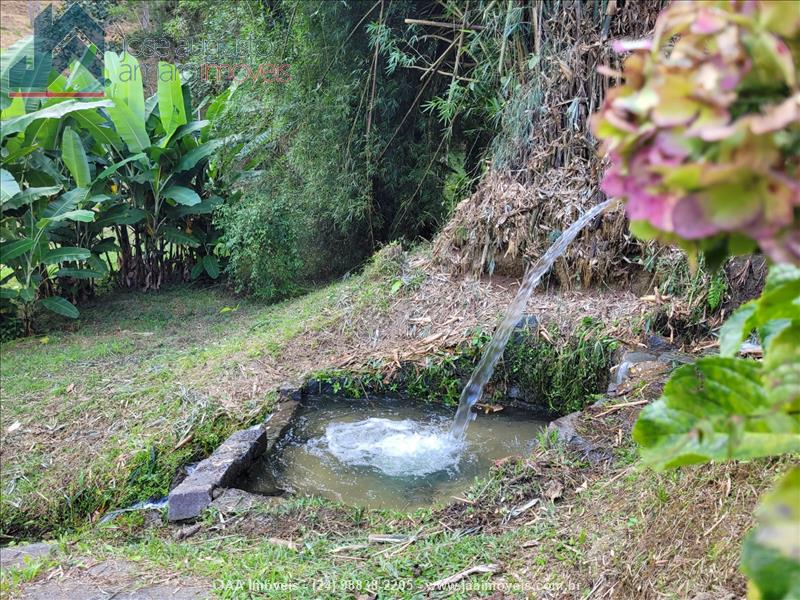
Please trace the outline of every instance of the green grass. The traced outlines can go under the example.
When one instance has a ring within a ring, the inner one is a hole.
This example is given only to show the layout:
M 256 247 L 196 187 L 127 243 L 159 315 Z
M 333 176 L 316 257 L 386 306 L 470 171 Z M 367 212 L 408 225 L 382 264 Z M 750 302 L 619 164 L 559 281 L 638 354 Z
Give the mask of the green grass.
M 113 293 L 82 309 L 80 320 L 47 322 L 38 336 L 1 345 L 2 441 L 1 501 L 2 541 L 56 536 L 62 547 L 54 558 L 3 571 L 0 591 L 7 595 L 52 567 L 76 560 L 124 559 L 157 576 L 176 573 L 207 583 L 218 597 L 339 598 L 380 591 L 381 597 L 420 597 L 428 584 L 479 564 L 503 564 L 503 574 L 470 576 L 466 588 L 429 593 L 433 596 L 474 597 L 506 585 L 511 597 L 523 597 L 532 589 L 587 596 L 601 576 L 626 597 L 637 597 L 642 580 L 669 597 L 686 597 L 717 582 L 736 587 L 739 540 L 749 525 L 758 490 L 765 489 L 780 466 L 756 461 L 741 465 L 707 466 L 665 473 L 639 470 L 635 447 L 629 439 L 613 447 L 616 465 L 595 472 L 582 457 L 572 455 L 549 434 L 540 434 L 544 455 L 503 465 L 462 495 L 471 503 L 452 513 L 440 507 L 405 513 L 356 509 L 315 498 L 297 498 L 232 520 L 208 510 L 200 534 L 180 542 L 173 538 L 174 528 L 145 526 L 142 513 L 125 514 L 107 526 L 95 524 L 105 511 L 166 493 L 178 467 L 209 454 L 231 431 L 264 417 L 276 398 L 266 386 L 253 394 L 251 366 L 267 360 L 280 364 L 298 360 L 297 342 L 302 342 L 311 366 L 318 367 L 315 332 L 347 331 L 347 317 L 365 309 L 387 310 L 397 269 L 389 260 L 370 272 L 270 307 L 234 297 L 220 288 L 172 287 L 157 294 Z M 555 385 L 570 402 L 587 398 L 570 374 L 602 374 L 612 342 L 590 326 L 572 342 L 556 350 L 534 345 L 507 356 L 499 371 L 534 385 Z M 486 337 L 477 331 L 462 355 L 439 357 L 411 375 L 412 393 L 448 399 L 477 356 Z M 553 477 L 574 492 L 554 503 L 545 501 L 521 519 L 500 526 L 507 510 L 541 494 Z M 367 543 L 374 532 L 419 536 L 408 546 Z M 287 535 L 300 545 L 296 551 L 268 541 L 293 519 L 298 525 Z M 469 523 L 489 523 L 482 529 L 465 532 Z M 354 393 L 370 380 L 350 381 Z M 368 545 L 335 553 L 342 545 Z M 700 565 L 689 578 L 685 564 Z M 676 523 L 691 534 L 676 535 Z M 544 374 L 544 364 L 558 367 Z
M 341 598 L 353 593 L 381 592 L 382 596 L 402 598 L 418 597 L 428 584 L 451 575 L 473 565 L 502 563 L 510 559 L 514 549 L 523 541 L 541 533 L 536 527 L 521 527 L 498 535 L 459 535 L 455 533 L 438 533 L 421 539 L 403 548 L 396 544 L 380 545 L 367 543 L 367 532 L 341 537 L 318 534 L 303 538 L 297 551 L 266 541 L 235 535 L 221 540 L 219 535 L 182 544 L 148 532 L 142 539 L 126 545 L 106 545 L 100 549 L 85 542 L 77 549 L 99 557 L 120 557 L 156 569 L 179 564 L 182 571 L 209 580 L 216 595 L 222 598 L 251 598 L 250 591 L 261 591 L 272 598 Z M 469 579 L 471 585 L 490 582 L 489 574 Z M 364 545 L 368 547 L 333 553 L 335 549 L 348 545 Z M 471 593 L 457 594 L 453 597 L 474 597 Z
M 261 356 L 279 357 L 287 343 L 303 332 L 317 330 L 338 320 L 341 298 L 357 289 L 357 281 L 333 285 L 293 300 L 269 306 L 233 297 L 221 288 L 171 287 L 158 293 L 114 292 L 87 306 L 76 322 L 52 318 L 37 336 L 2 344 L 0 367 L 3 407 L 0 423 L 5 435 L 0 510 L 3 536 L 35 536 L 79 526 L 93 513 L 165 493 L 178 466 L 206 455 L 232 431 L 262 418 L 271 409 L 275 397 L 271 389 L 261 389 L 232 405 L 227 393 L 236 388 L 241 366 Z M 175 446 L 189 435 L 191 440 L 176 451 Z M 42 494 L 41 489 L 58 491 Z
M 366 309 L 383 310 L 394 295 L 392 283 L 404 267 L 402 254 L 391 259 L 379 254 L 364 273 L 273 305 L 234 296 L 222 287 L 201 288 L 191 285 L 175 285 L 156 292 L 112 291 L 81 307 L 81 317 L 73 321 L 46 314 L 37 316 L 37 335 L 1 344 L 0 378 L 2 405 L 0 425 L 5 433 L 0 493 L 0 540 L 56 533 L 83 526 L 93 515 L 140 500 L 165 494 L 178 467 L 208 455 L 230 432 L 262 419 L 273 407 L 278 376 L 300 376 L 318 367 L 315 335 L 341 325 L 341 332 L 348 329 L 347 319 Z M 289 343 L 302 335 L 308 345 L 300 355 L 284 356 Z

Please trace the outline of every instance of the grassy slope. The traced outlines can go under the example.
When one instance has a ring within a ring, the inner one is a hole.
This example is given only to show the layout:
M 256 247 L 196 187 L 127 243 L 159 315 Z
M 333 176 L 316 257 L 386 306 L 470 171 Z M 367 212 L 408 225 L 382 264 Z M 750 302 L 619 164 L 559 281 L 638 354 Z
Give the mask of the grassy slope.
M 754 503 L 782 465 L 763 463 L 697 468 L 661 475 L 635 468 L 635 453 L 627 434 L 635 409 L 596 418 L 609 432 L 604 443 L 619 457 L 613 467 L 596 468 L 556 446 L 516 465 L 501 467 L 467 496 L 474 502 L 406 515 L 355 509 L 306 498 L 236 517 L 209 514 L 201 532 L 187 541 L 175 541 L 173 527 L 145 525 L 142 514 L 126 515 L 109 526 L 91 526 L 86 518 L 147 495 L 164 493 L 176 466 L 207 452 L 231 429 L 261 416 L 271 406 L 269 383 L 322 366 L 333 357 L 322 333 L 347 331 L 354 315 L 379 305 L 386 312 L 389 285 L 359 277 L 270 308 L 231 298 L 220 290 L 177 287 L 158 294 L 117 294 L 86 310 L 78 323 L 57 323 L 47 335 L 2 346 L 2 479 L 4 528 L 12 519 L 29 519 L 28 532 L 78 525 L 62 537 L 62 552 L 54 559 L 4 573 L 4 587 L 39 576 L 52 565 L 69 566 L 109 558 L 133 560 L 143 573 L 182 574 L 205 583 L 222 597 L 248 597 L 247 580 L 297 585 L 272 594 L 277 597 L 348 596 L 339 588 L 313 591 L 327 577 L 338 584 L 355 580 L 375 591 L 399 584 L 417 592 L 431 582 L 477 564 L 502 564 L 502 575 L 473 577 L 469 583 L 503 583 L 523 589 L 581 598 L 593 589 L 619 598 L 668 596 L 682 599 L 716 587 L 740 593 L 743 583 L 736 570 L 739 540 L 749 526 Z M 392 547 L 368 545 L 333 553 L 336 547 L 365 543 L 368 533 L 391 533 L 420 536 L 414 544 Z M 522 517 L 505 521 L 509 510 L 538 495 L 542 503 Z M 254 377 L 250 370 L 272 370 L 276 360 L 290 367 L 267 378 Z M 299 541 L 297 552 L 269 541 L 272 537 Z M 564 491 L 549 500 L 544 490 L 556 480 Z
M 217 290 L 192 290 L 181 286 L 158 294 L 115 294 L 96 306 L 86 308 L 81 319 L 38 337 L 2 345 L 2 461 L 2 504 L 4 531 L 28 524 L 34 531 L 74 524 L 71 513 L 91 511 L 164 493 L 177 466 L 209 451 L 230 431 L 267 413 L 272 405 L 271 387 L 250 387 L 234 406 L 214 388 L 218 380 L 264 354 L 279 355 L 285 344 L 300 332 L 336 318 L 322 308 L 348 289 L 341 284 L 291 302 L 265 307 L 240 301 Z M 57 489 L 61 492 L 44 497 L 40 489 Z

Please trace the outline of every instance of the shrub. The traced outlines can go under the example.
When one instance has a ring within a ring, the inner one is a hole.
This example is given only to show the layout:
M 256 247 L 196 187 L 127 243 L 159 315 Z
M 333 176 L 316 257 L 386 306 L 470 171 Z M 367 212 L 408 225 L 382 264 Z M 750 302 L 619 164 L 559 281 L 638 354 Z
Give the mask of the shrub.
M 231 198 L 219 211 L 216 222 L 225 230 L 224 245 L 229 254 L 227 270 L 235 284 L 237 291 L 250 293 L 259 298 L 271 301 L 291 295 L 297 291 L 297 274 L 302 270 L 303 262 L 298 241 L 303 227 L 302 217 L 282 203 L 282 198 L 273 198 L 262 192 L 253 190 L 237 193 L 238 199 Z

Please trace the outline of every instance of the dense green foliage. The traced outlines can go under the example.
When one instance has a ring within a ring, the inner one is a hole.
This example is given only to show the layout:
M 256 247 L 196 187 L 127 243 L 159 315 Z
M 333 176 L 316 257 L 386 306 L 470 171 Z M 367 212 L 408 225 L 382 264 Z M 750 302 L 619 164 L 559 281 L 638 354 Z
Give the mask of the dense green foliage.
M 198 18 L 208 30 L 225 21 L 224 30 L 253 41 L 251 54 L 243 59 L 252 63 L 286 65 L 287 80 L 274 83 L 243 81 L 235 87 L 216 128 L 224 135 L 244 134 L 247 142 L 225 148 L 221 156 L 223 185 L 242 190 L 219 214 L 218 223 L 224 228 L 231 258 L 229 267 L 238 287 L 268 298 L 289 293 L 296 282 L 339 274 L 360 262 L 381 243 L 400 237 L 430 236 L 446 214 L 440 197 L 447 164 L 433 155 L 441 139 L 436 117 L 415 111 L 404 119 L 416 101 L 418 75 L 409 70 L 391 69 L 380 48 L 390 30 L 402 27 L 403 16 L 417 12 L 423 5 L 411 2 L 388 2 L 382 11 L 373 3 L 310 3 L 289 1 L 270 3 L 233 3 L 206 10 L 211 3 L 179 3 L 171 28 L 180 30 Z M 254 226 L 254 220 L 281 225 L 262 231 Z M 241 168 L 254 170 L 242 179 Z
M 206 186 L 208 158 L 222 142 L 208 139 L 209 120 L 190 120 L 193 112 L 188 88 L 181 84 L 181 75 L 172 64 L 158 63 L 158 92 L 145 101 L 142 76 L 135 76 L 140 63 L 129 54 L 104 53 L 105 83 L 98 82 L 81 62 L 74 62 L 69 78 L 52 72 L 47 90 L 60 93 L 105 90 L 104 99 L 86 102 L 56 96 L 39 101 L 3 95 L 2 128 L 2 265 L 2 299 L 17 305 L 26 332 L 30 334 L 34 310 L 40 307 L 74 319 L 79 314 L 74 303 L 92 293 L 95 281 L 114 277 L 120 285 L 157 290 L 167 278 L 190 279 L 204 274 L 216 279 L 221 268 L 214 252 L 219 235 L 207 217 L 221 201 L 216 196 L 201 197 Z M 10 68 L 34 46 L 28 37 L 3 53 L 3 85 L 7 87 Z M 4 315 L 14 318 L 6 306 Z
M 506 102 L 517 85 L 516 76 L 532 49 L 533 39 L 529 11 L 503 3 L 481 1 L 465 7 L 459 2 L 434 3 L 406 0 L 335 2 L 320 3 L 296 1 L 218 3 L 207 0 L 182 0 L 165 12 L 163 32 L 179 41 L 197 30 L 222 31 L 248 42 L 248 49 L 237 61 L 281 66 L 287 76 L 278 82 L 237 81 L 216 129 L 221 136 L 240 134 L 246 141 L 221 150 L 222 186 L 242 190 L 219 213 L 216 222 L 226 233 L 230 272 L 237 287 L 268 298 L 289 294 L 301 282 L 329 277 L 360 265 L 377 247 L 394 240 L 432 238 L 456 203 L 467 196 L 482 172 Z M 281 227 L 255 230 L 254 218 L 271 223 L 279 214 Z M 239 174 L 242 168 L 253 170 L 243 178 Z M 217 91 L 220 84 L 206 83 Z

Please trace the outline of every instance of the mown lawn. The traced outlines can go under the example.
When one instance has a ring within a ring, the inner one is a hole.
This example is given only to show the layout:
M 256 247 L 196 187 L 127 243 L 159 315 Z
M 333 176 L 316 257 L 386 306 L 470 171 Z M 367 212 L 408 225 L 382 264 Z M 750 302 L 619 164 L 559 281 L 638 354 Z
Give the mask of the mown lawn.
M 246 378 L 253 362 L 263 356 L 274 360 L 293 337 L 337 319 L 336 303 L 353 289 L 352 284 L 338 284 L 293 300 L 267 306 L 237 298 L 220 288 L 171 287 L 158 293 L 114 292 L 83 308 L 80 320 L 46 322 L 40 335 L 3 344 L 0 377 L 2 392 L 2 540 L 37 535 L 73 527 L 114 507 L 164 494 L 178 466 L 208 453 L 228 433 L 269 413 L 275 395 L 273 383 L 305 366 L 296 362 L 272 372 L 273 378 L 254 385 Z

